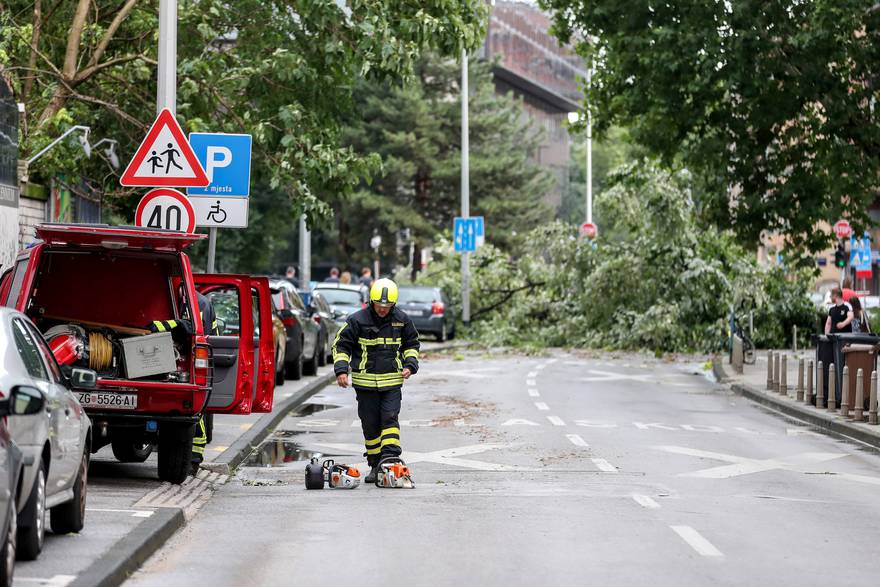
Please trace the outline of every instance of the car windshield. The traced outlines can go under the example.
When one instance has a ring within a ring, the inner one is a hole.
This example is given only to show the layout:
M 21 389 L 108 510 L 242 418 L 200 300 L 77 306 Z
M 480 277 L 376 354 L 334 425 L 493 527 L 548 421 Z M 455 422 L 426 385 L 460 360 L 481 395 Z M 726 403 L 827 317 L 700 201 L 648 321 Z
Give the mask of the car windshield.
M 425 303 L 430 304 L 437 300 L 439 296 L 433 288 L 400 288 L 398 302 L 401 303 Z
M 328 303 L 338 305 L 359 306 L 361 303 L 361 293 L 355 290 L 341 289 L 322 289 L 319 290 L 321 294 Z

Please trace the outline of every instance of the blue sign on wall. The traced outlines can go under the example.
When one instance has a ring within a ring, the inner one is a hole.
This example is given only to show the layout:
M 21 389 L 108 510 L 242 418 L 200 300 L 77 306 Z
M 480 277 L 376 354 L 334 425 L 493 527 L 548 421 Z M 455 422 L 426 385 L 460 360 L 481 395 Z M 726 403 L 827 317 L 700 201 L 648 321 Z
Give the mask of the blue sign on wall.
M 189 138 L 190 144 L 209 179 L 209 185 L 203 188 L 187 188 L 188 195 L 233 196 L 249 197 L 250 168 L 252 141 L 252 135 L 215 133 L 190 133 Z

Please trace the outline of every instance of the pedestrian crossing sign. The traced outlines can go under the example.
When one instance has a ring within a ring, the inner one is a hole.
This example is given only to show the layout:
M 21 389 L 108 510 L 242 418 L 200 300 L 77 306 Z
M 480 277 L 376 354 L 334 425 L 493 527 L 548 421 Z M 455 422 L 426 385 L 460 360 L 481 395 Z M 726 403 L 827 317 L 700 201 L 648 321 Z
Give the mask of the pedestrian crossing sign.
M 154 122 L 120 179 L 120 184 L 124 186 L 168 187 L 203 187 L 209 185 L 209 180 L 203 168 L 186 138 L 178 122 L 169 109 L 163 109 Z

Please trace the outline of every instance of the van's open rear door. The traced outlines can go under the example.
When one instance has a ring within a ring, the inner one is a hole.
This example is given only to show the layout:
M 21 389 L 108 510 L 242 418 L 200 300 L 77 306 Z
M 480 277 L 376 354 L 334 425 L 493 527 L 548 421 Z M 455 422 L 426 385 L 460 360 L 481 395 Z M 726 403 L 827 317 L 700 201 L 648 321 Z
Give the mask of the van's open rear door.
M 254 340 L 255 351 L 254 362 L 257 370 L 256 375 L 252 408 L 252 412 L 272 412 L 275 382 L 275 350 L 273 329 L 271 296 L 268 277 L 250 277 L 254 307 L 259 308 L 256 314 L 259 321 L 259 331 Z
M 213 386 L 207 410 L 214 413 L 251 414 L 254 396 L 253 389 L 258 366 L 255 362 L 254 327 L 251 277 L 243 275 L 195 274 L 194 279 L 196 289 L 212 302 L 221 334 L 206 337 L 212 346 L 214 367 Z

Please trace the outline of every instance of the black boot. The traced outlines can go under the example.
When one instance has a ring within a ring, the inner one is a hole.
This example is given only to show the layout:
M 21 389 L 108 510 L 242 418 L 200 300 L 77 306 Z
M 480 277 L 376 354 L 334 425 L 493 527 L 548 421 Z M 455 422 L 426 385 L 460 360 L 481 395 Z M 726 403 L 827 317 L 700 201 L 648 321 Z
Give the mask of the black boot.
M 373 484 L 377 481 L 377 477 L 379 469 L 379 464 L 373 464 L 370 471 L 365 478 L 364 482 L 368 484 Z

